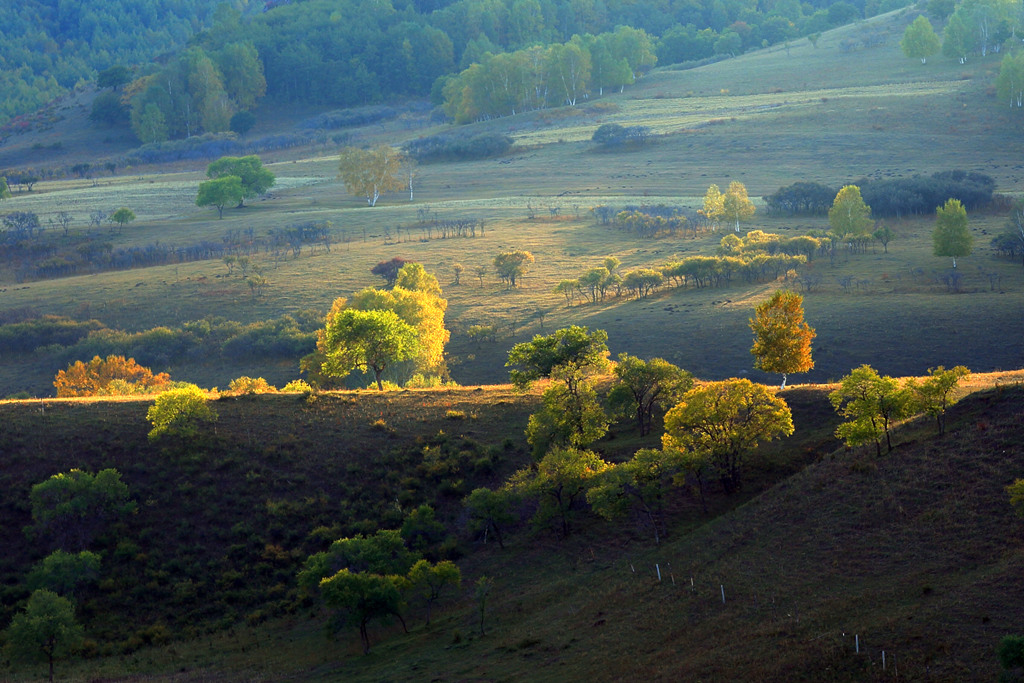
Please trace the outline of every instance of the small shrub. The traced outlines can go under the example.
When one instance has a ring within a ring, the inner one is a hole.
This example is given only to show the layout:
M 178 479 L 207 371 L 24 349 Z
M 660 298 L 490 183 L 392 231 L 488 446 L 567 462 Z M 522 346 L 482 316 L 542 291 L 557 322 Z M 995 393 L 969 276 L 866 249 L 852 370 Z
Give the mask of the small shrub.
M 313 389 L 310 384 L 300 379 L 291 381 L 284 386 L 280 391 L 287 393 L 312 393 Z
M 447 410 L 446 413 L 446 418 L 450 420 L 464 420 L 467 416 L 465 412 L 460 410 Z
M 254 378 L 246 376 L 242 376 L 231 381 L 229 385 L 230 392 L 237 395 L 247 395 L 267 393 L 273 393 L 277 391 L 276 388 L 271 385 L 262 377 Z
M 213 422 L 217 420 L 217 413 L 209 406 L 206 393 L 196 385 L 188 384 L 161 394 L 147 412 L 147 420 L 154 426 L 148 435 L 150 440 L 159 439 L 163 434 L 174 433 L 186 437 L 196 435 L 199 422 Z

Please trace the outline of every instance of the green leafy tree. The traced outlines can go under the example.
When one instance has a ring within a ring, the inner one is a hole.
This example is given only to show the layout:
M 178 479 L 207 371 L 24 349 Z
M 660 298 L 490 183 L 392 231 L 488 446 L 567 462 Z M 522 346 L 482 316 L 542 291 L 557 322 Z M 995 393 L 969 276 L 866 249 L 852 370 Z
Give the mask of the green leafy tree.
M 383 575 L 366 572 L 352 572 L 347 569 L 342 569 L 336 574 L 323 580 L 320 584 L 321 593 L 326 604 L 358 624 L 364 654 L 370 654 L 370 643 L 368 633 L 368 624 L 375 619 L 383 619 L 391 616 L 398 617 L 406 631 L 405 623 L 401 615 L 401 610 L 404 604 L 401 590 L 404 584 L 404 577 L 393 575 Z
M 76 469 L 55 475 L 31 488 L 30 497 L 34 526 L 25 530 L 31 534 L 39 534 L 52 539 L 57 547 L 76 549 L 85 547 L 114 520 L 134 512 L 137 508 L 136 503 L 130 499 L 127 485 L 122 482 L 120 473 L 115 469 L 107 468 L 95 474 Z
M 950 58 L 958 59 L 960 64 L 965 64 L 968 56 L 975 48 L 975 40 L 973 31 L 968 22 L 958 11 L 949 18 L 943 32 L 942 54 Z
M 690 373 L 661 358 L 655 358 L 647 361 L 626 353 L 621 353 L 613 369 L 616 381 L 608 395 L 609 405 L 633 413 L 641 436 L 648 434 L 652 427 L 653 416 L 656 408 L 668 402 L 674 402 L 693 386 L 693 379 Z
M 426 603 L 426 625 L 430 624 L 432 606 L 449 586 L 457 590 L 461 584 L 461 572 L 454 562 L 446 560 L 433 564 L 424 559 L 420 559 L 410 570 L 407 577 L 412 590 L 420 595 Z
M 429 555 L 436 555 L 438 549 L 445 540 L 447 533 L 445 526 L 436 518 L 435 510 L 430 505 L 424 504 L 408 513 L 403 521 L 400 534 L 406 545 L 414 551 Z
M 510 368 L 510 380 L 518 389 L 525 389 L 538 379 L 551 377 L 557 368 L 572 371 L 563 373 L 563 378 L 568 382 L 576 381 L 578 373 L 582 373 L 581 379 L 606 367 L 609 352 L 607 346 L 607 332 L 598 329 L 593 332 L 583 326 L 572 326 L 555 331 L 550 335 L 537 335 L 530 341 L 517 344 L 510 350 L 506 366 Z
M 691 389 L 665 417 L 665 431 L 662 441 L 664 451 L 687 454 L 698 462 L 701 468 L 709 468 L 720 480 L 727 494 L 741 489 L 743 465 L 760 442 L 791 435 L 794 430 L 791 413 L 785 401 L 777 397 L 771 389 L 744 379 L 732 379 L 724 381 L 713 382 Z
M 492 260 L 495 269 L 502 281 L 506 282 L 509 288 L 515 288 L 519 279 L 527 272 L 536 259 L 529 251 L 521 250 L 512 250 L 500 253 Z
M 327 317 L 328 322 L 347 309 L 366 311 L 385 310 L 393 312 L 416 330 L 417 343 L 408 363 L 400 362 L 391 366 L 394 375 L 407 378 L 415 372 L 438 377 L 444 376 L 446 372 L 444 351 L 451 334 L 445 326 L 445 314 L 448 302 L 439 295 L 441 291 L 435 276 L 425 272 L 419 264 L 406 263 L 395 275 L 395 287 L 389 291 L 369 288 L 360 291 L 347 300 L 340 298 L 335 301 Z M 318 343 L 318 354 L 326 354 L 324 330 L 320 332 Z M 322 365 L 323 359 L 317 361 Z
M 126 207 L 122 207 L 111 213 L 110 220 L 118 224 L 119 229 L 123 229 L 123 226 L 135 220 L 136 216 L 132 210 Z
M 925 16 L 920 15 L 907 27 L 900 42 L 900 47 L 906 57 L 914 59 L 920 59 L 922 64 L 926 63 L 927 58 L 939 52 L 941 48 L 941 41 L 935 32 L 931 23 Z
M 341 149 L 339 165 L 339 176 L 350 194 L 363 196 L 370 207 L 374 207 L 380 196 L 390 191 L 399 191 L 405 189 L 405 179 L 402 173 L 403 154 L 397 149 L 385 146 L 381 146 L 371 150 L 365 150 L 352 147 Z
M 325 354 L 323 371 L 330 376 L 345 377 L 357 369 L 373 372 L 379 390 L 383 392 L 382 373 L 391 364 L 412 358 L 418 349 L 416 330 L 391 310 L 357 310 L 349 308 L 328 317 L 323 339 Z
M 815 335 L 814 330 L 805 322 L 801 296 L 795 292 L 784 290 L 777 290 L 770 299 L 755 307 L 755 316 L 748 321 L 755 336 L 751 353 L 755 358 L 755 367 L 766 372 L 782 374 L 781 388 L 785 388 L 788 373 L 800 373 L 810 371 L 814 366 L 811 354 L 811 342 Z
M 99 554 L 88 551 L 82 551 L 78 553 L 71 553 L 57 549 L 34 566 L 28 575 L 27 582 L 29 590 L 46 589 L 65 596 L 74 596 L 80 585 L 94 582 L 98 579 L 101 561 Z
M 129 82 L 132 76 L 131 71 L 128 67 L 121 64 L 116 64 L 101 71 L 97 75 L 97 87 L 102 88 L 109 88 L 116 89 Z
M 936 211 L 936 223 L 933 233 L 933 252 L 935 256 L 944 257 L 953 257 L 953 266 L 955 270 L 957 257 L 965 257 L 971 254 L 973 250 L 973 238 L 969 230 L 966 210 L 959 200 L 951 198 L 947 200 L 943 207 L 938 207 Z
M 699 212 L 713 228 L 717 228 L 718 222 L 724 215 L 724 197 L 716 183 L 709 186 L 704 197 L 702 208 Z
M 948 370 L 941 366 L 937 367 L 929 370 L 929 376 L 920 383 L 915 380 L 909 380 L 907 387 L 913 394 L 916 412 L 923 412 L 935 419 L 940 437 L 946 431 L 946 414 L 948 409 L 954 402 L 954 393 L 959 384 L 971 374 L 966 366 L 957 366 Z
M 240 177 L 233 176 L 224 176 L 200 183 L 195 204 L 200 207 L 211 206 L 217 207 L 219 218 L 223 218 L 223 210 L 225 206 L 241 204 L 246 194 Z
M 150 102 L 138 108 L 133 107 L 130 115 L 133 131 L 140 141 L 144 143 L 152 143 L 166 141 L 169 137 L 169 131 L 165 115 L 158 104 Z
M 847 185 L 839 190 L 828 213 L 829 223 L 834 233 L 842 240 L 851 237 L 866 234 L 873 225 L 870 215 L 871 209 L 864 201 L 859 187 L 855 185 Z
M 236 176 L 241 180 L 242 198 L 238 204 L 238 208 L 243 205 L 244 199 L 257 197 L 266 194 L 276 181 L 275 175 L 264 167 L 258 156 L 254 155 L 250 155 L 242 157 L 223 157 L 208 165 L 206 174 L 208 178 L 215 179 L 225 177 Z
M 896 422 L 910 416 L 913 408 L 913 395 L 901 385 L 898 380 L 888 376 L 881 376 L 869 365 L 862 365 L 840 380 L 840 386 L 829 395 L 831 403 L 840 415 L 849 419 L 837 428 L 836 435 L 844 440 L 847 445 L 854 447 L 873 441 L 876 446 L 876 454 L 881 457 L 881 443 L 884 436 L 889 452 L 893 449 L 891 434 Z
M 677 454 L 654 449 L 641 449 L 628 461 L 607 467 L 597 478 L 595 485 L 586 492 L 587 499 L 594 511 L 607 519 L 613 519 L 633 511 L 639 513 L 652 528 L 656 545 L 660 543 L 663 531 L 664 496 L 673 483 L 673 476 L 678 473 L 680 460 Z
M 511 502 L 509 493 L 503 489 L 497 491 L 485 488 L 476 488 L 462 501 L 476 532 L 482 530 L 484 534 L 484 542 L 486 543 L 489 530 L 493 531 L 500 548 L 504 549 L 502 529 L 516 521 L 511 511 Z
M 32 592 L 24 611 L 15 615 L 6 633 L 6 650 L 13 661 L 47 661 L 49 666 L 49 682 L 54 682 L 54 661 L 69 654 L 82 640 L 82 627 L 76 623 L 73 604 L 68 600 L 44 588 Z
M 344 569 L 356 573 L 369 573 L 381 575 L 406 575 L 414 563 L 420 558 L 418 553 L 408 550 L 399 530 L 381 530 L 370 536 L 359 535 L 334 541 L 328 550 L 311 555 L 306 561 L 298 574 L 298 585 L 309 592 L 320 586 L 321 581 Z
M 560 367 L 554 370 L 552 377 L 565 383 L 556 383 L 547 388 L 542 395 L 542 407 L 529 418 L 526 432 L 528 442 L 532 445 L 534 457 L 540 459 L 552 446 L 582 448 L 601 438 L 607 431 L 609 421 L 597 397 L 596 391 L 590 383 L 577 377 L 566 383 L 568 373 L 578 376 L 579 372 Z
M 1001 62 L 999 73 L 996 80 L 997 97 L 1001 100 L 1007 102 L 1011 109 L 1024 107 L 1024 53 L 1009 53 L 1004 56 Z
M 523 469 L 513 474 L 505 486 L 516 495 L 538 499 L 539 507 L 533 521 L 539 526 L 544 526 L 554 521 L 558 524 L 563 539 L 571 534 L 571 521 L 578 505 L 586 500 L 586 491 L 596 483 L 595 477 L 607 468 L 608 464 L 594 452 L 572 448 L 556 448 L 552 449 L 534 466 Z
M 201 422 L 215 422 L 218 418 L 217 412 L 210 406 L 206 392 L 194 384 L 186 384 L 160 394 L 147 412 L 147 419 L 153 427 L 147 435 L 151 441 L 166 435 L 175 435 L 185 438 L 194 437 L 197 433 Z
M 0 175 L 0 201 L 11 198 L 12 194 L 9 187 L 8 182 L 6 177 Z

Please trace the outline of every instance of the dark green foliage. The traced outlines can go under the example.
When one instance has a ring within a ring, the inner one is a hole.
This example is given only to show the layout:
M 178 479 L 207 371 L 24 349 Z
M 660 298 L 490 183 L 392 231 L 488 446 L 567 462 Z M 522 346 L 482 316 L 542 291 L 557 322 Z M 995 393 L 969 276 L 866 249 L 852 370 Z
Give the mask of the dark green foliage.
M 825 215 L 832 205 L 838 190 L 834 188 L 814 182 L 797 182 L 791 185 L 780 188 L 774 193 L 764 198 L 769 213 L 780 213 L 794 215 Z
M 11 659 L 22 661 L 47 661 L 49 665 L 49 681 L 54 681 L 54 660 L 68 654 L 82 640 L 82 628 L 75 621 L 74 607 L 70 601 L 42 588 L 32 594 L 24 611 L 15 616 L 6 632 L 6 647 Z
M 416 139 L 409 142 L 404 146 L 405 153 L 421 163 L 427 163 L 441 161 L 462 161 L 495 157 L 507 153 L 514 143 L 513 138 L 499 133 L 484 133 L 472 135 L 457 133 L 447 133 Z
M 424 504 L 415 509 L 407 515 L 400 530 L 400 535 L 410 549 L 434 558 L 438 558 L 438 549 L 444 541 L 447 533 L 445 527 L 436 517 L 434 509 L 429 505 Z
M 30 495 L 34 526 L 26 529 L 27 533 L 45 538 L 56 547 L 74 550 L 84 548 L 113 521 L 137 510 L 137 504 L 130 499 L 127 485 L 122 482 L 120 473 L 114 469 L 103 469 L 95 475 L 73 468 L 70 472 L 54 475 L 47 480 L 33 486 Z
M 996 184 L 991 177 L 981 173 L 955 170 L 935 173 L 928 177 L 901 178 L 881 180 L 863 179 L 854 182 L 860 187 L 862 199 L 871 207 L 872 217 L 897 217 L 932 214 L 950 198 L 959 199 L 968 211 L 980 209 L 990 203 Z
M 248 111 L 239 111 L 232 116 L 229 124 L 231 131 L 243 136 L 247 134 L 256 123 L 256 116 L 252 113 Z
M 29 590 L 44 588 L 65 596 L 73 596 L 82 584 L 95 583 L 99 575 L 101 559 L 98 554 L 86 550 L 75 554 L 57 549 L 34 566 L 27 579 Z
M 999 642 L 998 653 L 999 661 L 1004 669 L 1018 669 L 1024 667 L 1024 636 L 1018 635 L 1007 635 Z
M 616 149 L 628 146 L 638 146 L 644 144 L 650 136 L 650 129 L 645 126 L 623 126 L 619 124 L 610 123 L 602 125 L 596 129 L 591 139 L 595 143 L 606 149 Z
M 308 590 L 313 590 L 320 586 L 321 581 L 336 574 L 340 571 L 345 570 L 355 573 L 370 573 L 382 575 L 405 575 L 419 557 L 418 553 L 411 551 L 407 548 L 400 532 L 395 530 L 380 530 L 371 536 L 358 535 L 352 538 L 343 538 L 334 542 L 327 551 L 314 554 L 307 559 L 304 566 L 298 575 L 298 585 Z
M 116 89 L 130 81 L 132 76 L 131 70 L 127 67 L 121 64 L 117 64 L 99 72 L 97 76 L 97 86 L 100 88 L 111 88 Z
M 607 332 L 598 329 L 591 333 L 587 327 L 571 326 L 546 336 L 536 335 L 532 341 L 516 344 L 510 352 L 506 367 L 510 367 L 510 379 L 515 386 L 525 388 L 538 379 L 550 377 L 558 369 L 566 369 L 579 371 L 589 371 L 603 368 L 607 361 Z
M 97 95 L 93 102 L 89 116 L 89 120 L 96 125 L 108 127 L 126 127 L 130 122 L 128 109 L 121 103 L 120 96 L 115 92 L 106 91 Z

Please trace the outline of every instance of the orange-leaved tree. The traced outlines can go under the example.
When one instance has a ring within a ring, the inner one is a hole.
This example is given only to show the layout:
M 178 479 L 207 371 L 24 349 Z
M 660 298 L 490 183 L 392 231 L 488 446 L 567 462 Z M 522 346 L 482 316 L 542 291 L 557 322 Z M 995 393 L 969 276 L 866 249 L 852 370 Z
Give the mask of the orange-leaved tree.
M 104 395 L 145 394 L 159 391 L 171 382 L 168 373 L 159 373 L 154 375 L 150 369 L 140 365 L 134 359 L 116 355 L 109 355 L 106 359 L 96 356 L 87 363 L 77 361 L 69 365 L 67 369 L 58 372 L 54 381 L 58 397 L 74 397 Z
M 755 357 L 755 367 L 766 372 L 782 374 L 781 388 L 785 388 L 786 378 L 789 373 L 802 373 L 813 369 L 814 365 L 811 355 L 811 342 L 816 332 L 805 322 L 801 296 L 791 291 L 777 290 L 769 300 L 756 307 L 755 317 L 750 319 L 749 324 L 755 335 L 754 343 L 751 352 Z

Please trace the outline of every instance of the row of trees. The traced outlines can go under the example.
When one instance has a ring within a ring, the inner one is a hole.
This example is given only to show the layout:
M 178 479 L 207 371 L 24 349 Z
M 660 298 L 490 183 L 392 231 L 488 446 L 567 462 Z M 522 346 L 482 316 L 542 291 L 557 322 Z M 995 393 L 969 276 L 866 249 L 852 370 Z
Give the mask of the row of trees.
M 651 39 L 644 31 L 622 26 L 612 33 L 575 36 L 567 43 L 533 47 L 509 53 L 484 54 L 480 61 L 443 83 L 444 111 L 458 123 L 511 115 L 552 106 L 575 105 L 591 95 L 603 94 L 605 89 L 621 89 L 653 66 L 656 60 Z

